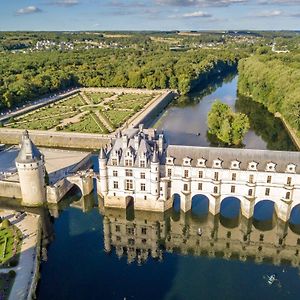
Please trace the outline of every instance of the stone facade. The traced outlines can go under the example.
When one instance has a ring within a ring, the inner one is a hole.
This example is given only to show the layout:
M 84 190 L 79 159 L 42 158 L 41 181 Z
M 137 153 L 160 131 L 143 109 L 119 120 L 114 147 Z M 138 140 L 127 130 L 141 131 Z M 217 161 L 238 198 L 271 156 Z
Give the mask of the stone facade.
M 46 191 L 45 176 L 44 157 L 35 146 L 30 139 L 27 131 L 25 131 L 22 138 L 21 147 L 20 151 L 16 160 L 16 165 L 18 172 L 21 190 L 22 196 L 22 204 L 28 206 L 37 206 L 41 205 L 46 202 Z
M 164 140 L 163 134 L 158 135 L 154 130 L 145 130 L 141 128 L 118 135 L 113 145 L 106 149 L 101 150 L 99 159 L 100 173 L 98 185 L 98 192 L 104 199 L 104 206 L 124 208 L 132 201 L 136 210 L 165 211 L 173 205 L 174 195 L 179 195 L 181 208 L 185 213 L 191 209 L 194 197 L 198 195 L 204 195 L 209 200 L 209 211 L 213 214 L 218 214 L 223 201 L 229 197 L 239 198 L 242 214 L 247 218 L 252 218 L 255 206 L 259 201 L 269 200 L 275 202 L 275 210 L 279 218 L 284 221 L 288 221 L 292 209 L 300 203 L 300 152 L 294 152 L 259 150 L 184 146 L 178 145 L 167 145 Z

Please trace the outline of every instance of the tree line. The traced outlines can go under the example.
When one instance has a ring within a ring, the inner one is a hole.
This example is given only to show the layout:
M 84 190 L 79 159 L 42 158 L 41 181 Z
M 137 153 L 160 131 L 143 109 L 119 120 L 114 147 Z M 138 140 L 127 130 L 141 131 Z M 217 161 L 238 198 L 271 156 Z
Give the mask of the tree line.
M 29 53 L 14 53 L 5 52 L 0 58 L 0 108 L 9 108 L 44 95 L 74 86 L 93 87 L 123 87 L 157 89 L 171 88 L 176 89 L 182 94 L 186 94 L 200 82 L 215 74 L 225 71 L 229 68 L 235 68 L 241 55 L 238 51 L 214 50 L 204 50 L 198 49 L 185 52 L 175 52 L 160 48 L 149 47 L 145 49 L 93 49 L 82 51 L 61 52 L 57 51 L 44 51 Z
M 280 112 L 293 128 L 299 131 L 300 129 L 300 54 L 294 53 L 290 53 L 277 55 L 268 53 L 263 55 L 256 55 L 240 61 L 238 67 L 239 75 L 238 90 L 240 94 L 250 97 L 255 101 L 262 103 L 271 113 Z

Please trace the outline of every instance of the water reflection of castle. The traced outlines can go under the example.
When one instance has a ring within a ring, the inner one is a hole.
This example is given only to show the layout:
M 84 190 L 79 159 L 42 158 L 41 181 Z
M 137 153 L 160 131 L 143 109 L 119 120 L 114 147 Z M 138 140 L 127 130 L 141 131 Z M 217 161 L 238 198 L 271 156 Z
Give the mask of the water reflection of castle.
M 110 253 L 114 248 L 118 257 L 126 255 L 129 263 L 136 260 L 140 263 L 144 261 L 149 257 L 162 259 L 163 251 L 197 255 L 222 258 L 226 259 L 253 260 L 257 263 L 268 262 L 275 265 L 284 264 L 290 264 L 295 267 L 299 267 L 300 259 L 300 235 L 286 223 L 279 220 L 274 220 L 268 223 L 258 222 L 241 217 L 234 219 L 226 219 L 219 215 L 208 215 L 201 217 L 188 213 L 152 213 L 140 211 L 129 212 L 121 209 L 106 208 L 103 221 L 104 235 L 104 249 Z

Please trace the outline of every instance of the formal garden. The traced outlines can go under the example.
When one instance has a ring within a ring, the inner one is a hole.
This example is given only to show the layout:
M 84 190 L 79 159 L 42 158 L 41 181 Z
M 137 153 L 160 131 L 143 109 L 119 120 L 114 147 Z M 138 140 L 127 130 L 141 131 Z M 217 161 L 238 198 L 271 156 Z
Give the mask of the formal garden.
M 1 268 L 13 267 L 17 265 L 21 247 L 21 237 L 22 235 L 20 230 L 15 226 L 10 224 L 9 220 L 5 219 L 1 220 L 0 235 L 0 272 L 1 272 Z M 8 299 L 9 294 L 13 284 L 16 274 L 14 270 L 10 270 L 10 271 L 3 273 L 0 273 L 0 295 L 0 299 Z
M 4 126 L 10 128 L 37 130 L 62 131 L 73 132 L 106 134 L 112 132 L 123 125 L 133 116 L 142 109 L 148 103 L 160 93 L 155 92 L 137 93 L 112 90 L 113 91 L 97 92 L 83 91 L 67 98 L 58 101 L 9 120 Z

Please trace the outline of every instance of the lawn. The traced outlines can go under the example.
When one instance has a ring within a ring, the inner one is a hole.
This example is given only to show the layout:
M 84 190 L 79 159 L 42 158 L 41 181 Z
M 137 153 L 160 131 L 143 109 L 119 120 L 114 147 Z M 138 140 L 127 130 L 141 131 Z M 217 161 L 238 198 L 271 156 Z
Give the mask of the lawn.
M 117 128 L 124 124 L 134 113 L 134 112 L 130 110 L 128 111 L 109 110 L 108 110 L 101 113 L 111 122 L 111 124 L 116 128 Z
M 154 96 L 153 94 L 136 94 L 130 93 L 132 94 L 125 94 L 119 95 L 117 99 L 108 103 L 111 109 L 131 109 L 135 111 L 139 110 L 143 107 L 151 100 L 155 97 Z
M 107 129 L 105 127 L 94 113 L 90 113 L 92 114 L 86 115 L 79 121 L 79 122 L 65 126 L 62 131 L 70 131 L 86 133 L 99 133 L 101 134 L 108 133 Z
M 10 226 L 7 228 L 3 228 L 3 226 L 0 230 L 0 267 L 1 265 L 5 265 L 13 258 L 17 258 L 21 248 L 21 233 L 19 229 L 15 226 Z
M 115 95 L 114 93 L 104 92 L 100 92 L 102 93 L 86 93 L 86 96 L 90 99 L 93 104 L 98 104 L 102 102 L 102 101 Z

